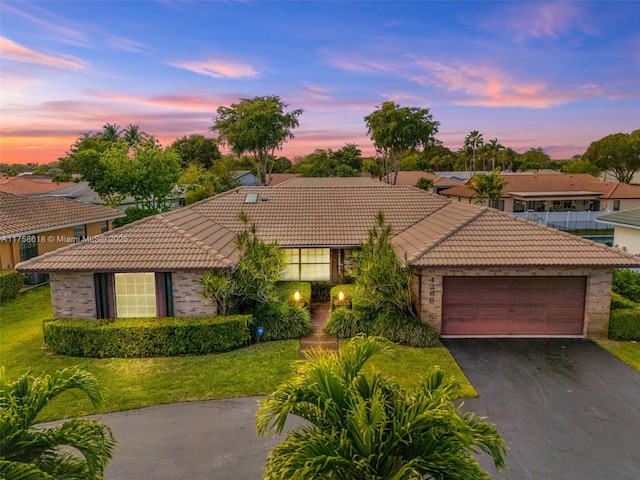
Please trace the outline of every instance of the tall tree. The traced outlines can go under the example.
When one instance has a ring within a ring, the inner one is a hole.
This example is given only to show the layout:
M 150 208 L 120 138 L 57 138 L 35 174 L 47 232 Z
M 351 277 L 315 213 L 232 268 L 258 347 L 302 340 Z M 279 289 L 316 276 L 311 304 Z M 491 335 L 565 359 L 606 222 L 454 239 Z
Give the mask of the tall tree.
M 117 142 L 121 135 L 122 131 L 118 124 L 107 123 L 103 126 L 103 130 L 101 135 L 103 139 L 108 142 Z
M 59 395 L 69 391 L 79 391 L 87 396 L 93 405 L 100 405 L 102 397 L 94 376 L 77 368 L 61 370 L 52 376 L 31 377 L 27 374 L 12 382 L 7 381 L 4 368 L 0 366 L 0 477 L 10 479 L 103 479 L 107 462 L 112 458 L 116 442 L 109 427 L 95 420 L 83 419 L 70 419 L 51 427 L 34 426 L 41 410 Z
M 284 441 L 270 452 L 265 469 L 265 479 L 333 479 L 354 480 L 491 479 L 475 459 L 478 449 L 489 454 L 498 470 L 503 468 L 506 449 L 497 429 L 472 413 L 463 413 L 452 402 L 453 386 L 438 367 L 432 369 L 417 389 L 405 389 L 376 370 L 370 373 L 364 367 L 374 355 L 393 356 L 395 349 L 389 341 L 378 337 L 356 337 L 337 354 L 318 351 L 308 355 L 307 362 L 299 363 L 294 377 L 281 385 L 263 402 L 257 413 L 258 433 L 283 432 L 288 415 L 296 415 L 309 423 L 288 432 Z
M 535 171 L 552 168 L 556 166 L 548 154 L 543 151 L 542 146 L 537 148 L 531 148 L 520 156 L 520 161 L 521 163 L 520 168 L 522 171 L 526 171 L 530 170 Z
M 288 105 L 283 103 L 278 96 L 266 96 L 249 99 L 242 99 L 238 104 L 233 104 L 229 107 L 219 106 L 211 130 L 217 133 L 219 143 L 223 145 L 229 145 L 236 155 L 249 154 L 253 157 L 259 178 L 265 184 L 269 184 L 275 159 L 274 154 L 277 149 L 281 149 L 286 140 L 294 138 L 293 129 L 299 126 L 298 117 L 303 113 L 302 109 L 285 112 Z
M 476 158 L 477 152 L 484 144 L 483 135 L 479 131 L 475 130 L 469 133 L 465 138 L 464 143 L 464 147 L 467 152 L 470 153 L 472 160 L 471 169 L 473 173 L 475 173 L 476 167 Z
M 382 174 L 385 181 L 395 185 L 401 160 L 406 153 L 435 144 L 434 135 L 438 132 L 439 122 L 435 121 L 427 108 L 401 107 L 393 102 L 384 102 L 379 108 L 364 118 L 371 138 L 382 163 Z
M 206 169 L 211 168 L 215 161 L 219 160 L 221 156 L 216 140 L 197 134 L 193 134 L 188 137 L 185 136 L 173 142 L 171 146 L 181 157 L 183 169 L 191 165 L 198 165 Z
M 500 151 L 506 148 L 498 142 L 497 138 L 495 138 L 490 140 L 488 144 L 484 145 L 489 154 L 491 158 L 492 162 L 492 171 L 494 171 L 496 167 L 495 165 L 496 159 Z
M 619 182 L 630 183 L 634 175 L 640 168 L 640 130 L 635 130 L 631 134 L 619 133 L 609 135 L 591 144 L 583 156 L 584 159 L 590 162 L 600 170 L 604 172 L 611 172 Z
M 139 145 L 144 141 L 149 139 L 151 137 L 145 132 L 140 130 L 140 127 L 137 125 L 129 124 L 126 128 L 122 130 L 122 136 L 128 145 L 132 147 Z
M 473 176 L 469 183 L 469 187 L 473 190 L 475 199 L 477 203 L 483 203 L 485 198 L 489 198 L 489 206 L 493 208 L 498 208 L 500 199 L 507 181 L 501 174 L 500 176 L 501 169 L 497 168 L 490 173 L 491 174 L 480 173 Z

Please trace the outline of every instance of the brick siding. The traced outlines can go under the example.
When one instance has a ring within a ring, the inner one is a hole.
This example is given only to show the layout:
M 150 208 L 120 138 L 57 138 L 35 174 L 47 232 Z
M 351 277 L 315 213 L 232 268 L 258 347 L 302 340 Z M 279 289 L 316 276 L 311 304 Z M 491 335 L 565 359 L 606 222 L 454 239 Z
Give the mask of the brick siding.
M 202 287 L 200 283 L 202 272 L 173 272 L 172 277 L 173 300 L 174 316 L 178 317 L 193 316 L 215 316 L 217 313 L 217 307 L 214 301 L 210 299 L 205 299 L 202 294 Z

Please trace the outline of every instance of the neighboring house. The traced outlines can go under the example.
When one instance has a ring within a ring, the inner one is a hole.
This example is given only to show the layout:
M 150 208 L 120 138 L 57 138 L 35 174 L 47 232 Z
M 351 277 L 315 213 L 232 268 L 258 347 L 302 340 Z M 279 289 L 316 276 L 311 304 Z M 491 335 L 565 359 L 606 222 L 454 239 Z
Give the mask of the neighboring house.
M 52 197 L 63 198 L 83 203 L 94 205 L 102 205 L 103 203 L 99 195 L 90 187 L 88 182 L 83 180 L 76 183 L 74 182 L 67 184 L 64 187 L 42 193 L 34 194 L 29 196 L 46 197 Z M 170 209 L 175 209 L 184 204 L 184 190 L 176 186 L 173 190 L 171 201 Z M 124 212 L 127 208 L 136 207 L 137 205 L 135 198 L 127 195 L 116 208 Z
M 589 174 L 503 173 L 502 175 L 507 181 L 501 199 L 501 210 L 508 212 L 520 212 L 533 211 L 537 212 L 554 211 L 558 212 L 575 211 L 617 211 L 640 207 L 640 187 L 618 182 L 604 182 L 596 179 Z M 475 203 L 473 190 L 467 184 L 444 190 L 441 194 L 454 200 L 470 203 Z
M 10 193 L 16 195 L 25 195 L 25 196 L 41 194 L 53 191 L 68 186 L 74 185 L 74 182 L 53 182 L 46 180 L 33 179 L 29 177 L 21 176 L 16 176 L 14 177 L 0 177 L 0 192 Z
M 88 205 L 57 198 L 29 198 L 0 191 L 0 269 L 12 269 L 19 263 L 55 250 L 87 237 L 93 238 L 111 229 L 113 219 L 122 216 L 121 212 L 103 207 Z M 32 276 L 27 279 L 27 283 L 41 283 L 42 277 Z
M 608 224 L 614 226 L 614 236 L 613 245 L 633 255 L 640 256 L 640 208 L 637 208 L 598 217 L 597 222 Z
M 256 175 L 250 171 L 237 171 L 234 175 L 235 179 L 239 181 L 242 186 L 258 186 L 263 184 Z
M 447 177 L 432 173 L 420 171 L 400 171 L 397 176 L 396 185 L 409 186 L 417 186 L 418 181 L 422 178 L 426 178 L 433 181 L 434 186 L 432 190 L 433 193 L 441 193 L 442 191 L 455 186 L 464 185 L 464 182 L 454 177 Z
M 240 212 L 246 212 L 265 242 L 277 241 L 288 257 L 288 266 L 283 279 L 338 282 L 355 267 L 353 252 L 364 242 L 381 210 L 394 231 L 393 244 L 400 258 L 406 258 L 414 270 L 413 285 L 419 316 L 443 335 L 572 335 L 603 336 L 607 334 L 613 268 L 640 266 L 640 258 L 523 220 L 493 209 L 456 202 L 413 187 L 383 185 L 379 183 L 348 184 L 346 179 L 299 179 L 295 183 L 273 187 L 240 187 L 178 210 L 143 219 L 104 236 L 101 242 L 79 243 L 19 264 L 19 272 L 49 272 L 54 316 L 88 319 L 122 317 L 216 315 L 216 306 L 202 296 L 201 275 L 211 269 L 232 269 L 239 259 L 233 237 L 246 227 L 237 219 Z
M 267 186 L 275 186 L 288 181 L 295 178 L 301 177 L 301 174 L 295 173 L 274 173 L 270 175 L 270 181 Z

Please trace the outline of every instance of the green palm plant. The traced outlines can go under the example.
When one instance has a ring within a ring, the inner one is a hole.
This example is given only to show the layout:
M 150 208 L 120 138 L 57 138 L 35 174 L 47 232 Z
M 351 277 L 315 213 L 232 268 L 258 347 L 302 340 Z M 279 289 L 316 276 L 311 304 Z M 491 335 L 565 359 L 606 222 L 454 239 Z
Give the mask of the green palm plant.
M 445 379 L 442 371 L 435 367 L 417 390 L 407 390 L 378 372 L 363 369 L 367 361 L 376 354 L 393 355 L 395 351 L 390 341 L 377 337 L 355 337 L 338 355 L 321 351 L 311 352 L 305 362 L 299 362 L 296 376 L 281 385 L 268 399 L 263 401 L 257 413 L 257 430 L 264 435 L 271 431 L 281 433 L 290 414 L 299 416 L 308 423 L 288 432 L 284 441 L 270 452 L 265 468 L 265 479 L 300 479 L 317 478 L 355 480 L 465 479 L 470 480 L 490 478 L 473 457 L 480 450 L 489 453 L 498 469 L 504 467 L 505 447 L 496 429 L 472 413 L 461 413 L 451 400 L 453 384 Z
M 505 177 L 501 175 L 501 169 L 498 167 L 489 174 L 480 173 L 473 176 L 469 182 L 469 187 L 473 190 L 476 203 L 482 203 L 487 196 L 489 200 L 489 206 L 493 208 L 498 208 L 500 199 L 507 181 Z
M 33 426 L 39 413 L 49 402 L 62 393 L 76 389 L 84 392 L 95 406 L 103 401 L 95 377 L 89 373 L 75 368 L 62 370 L 51 376 L 47 375 L 35 377 L 26 374 L 11 383 L 7 381 L 4 367 L 0 367 L 0 478 L 9 480 L 36 479 L 103 479 L 107 461 L 112 458 L 116 442 L 109 427 L 95 420 L 83 419 L 70 419 L 58 425 L 44 428 Z

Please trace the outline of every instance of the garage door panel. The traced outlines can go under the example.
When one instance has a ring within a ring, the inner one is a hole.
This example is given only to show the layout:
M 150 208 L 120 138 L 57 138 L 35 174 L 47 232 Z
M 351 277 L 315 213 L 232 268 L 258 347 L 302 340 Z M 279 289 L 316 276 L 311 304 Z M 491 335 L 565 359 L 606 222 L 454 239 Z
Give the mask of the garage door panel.
M 443 288 L 442 334 L 447 335 L 579 335 L 583 333 L 583 324 L 586 283 L 586 277 L 444 277 Z

